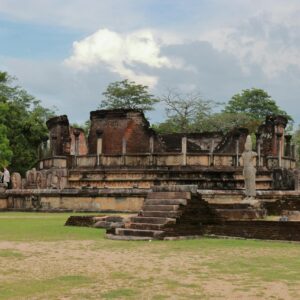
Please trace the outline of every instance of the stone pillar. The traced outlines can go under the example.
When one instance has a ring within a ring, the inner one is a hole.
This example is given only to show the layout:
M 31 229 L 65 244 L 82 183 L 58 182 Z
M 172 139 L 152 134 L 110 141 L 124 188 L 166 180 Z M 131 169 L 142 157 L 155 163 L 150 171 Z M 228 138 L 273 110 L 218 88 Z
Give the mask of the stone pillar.
M 150 154 L 149 161 L 150 166 L 154 165 L 153 164 L 153 160 L 154 146 L 154 137 L 152 136 L 150 136 L 149 141 L 149 150 Z
M 52 134 L 50 143 L 51 151 L 50 149 L 51 155 L 51 156 L 55 156 L 56 154 L 57 137 L 58 136 L 53 135 Z
M 102 136 L 102 132 L 97 130 L 96 132 L 97 138 L 97 153 L 96 151 L 97 157 L 97 165 L 99 166 L 101 163 L 101 158 L 103 150 L 102 148 L 103 148 Z
M 239 165 L 239 139 L 236 139 L 235 143 L 236 141 L 236 161 L 235 166 L 238 167 Z
M 149 139 L 149 151 L 152 155 L 154 152 L 154 138 L 152 135 Z
M 214 153 L 213 155 L 215 146 L 214 141 L 214 139 L 212 139 L 210 148 L 209 161 L 209 166 L 214 166 Z
M 295 145 L 295 160 L 298 161 L 299 159 L 299 146 L 297 145 Z
M 257 157 L 257 166 L 260 167 L 262 166 L 261 155 L 261 146 L 262 142 L 261 137 L 261 133 L 256 133 L 256 141 Z
M 277 150 L 278 164 L 279 169 L 282 165 L 282 143 L 281 145 L 282 139 L 282 133 L 278 132 L 276 133 L 277 141 Z
M 38 158 L 40 161 L 43 157 L 43 142 L 39 144 L 38 149 Z
M 122 140 L 122 161 L 123 165 L 126 165 L 126 152 L 127 142 L 125 137 L 123 137 Z
M 291 154 L 293 159 L 296 159 L 296 148 L 294 144 L 292 145 L 291 146 Z
M 79 140 L 80 132 L 78 131 L 74 131 L 75 141 L 75 156 L 78 156 L 79 154 Z
M 291 148 L 291 143 L 292 135 L 285 135 L 285 148 L 284 155 L 287 157 L 291 157 L 292 153 Z
M 43 139 L 42 144 L 42 148 L 41 159 L 43 159 L 49 156 L 49 151 L 48 144 L 49 146 L 49 141 L 48 137 L 47 137 Z
M 181 149 L 182 155 L 182 165 L 186 166 L 187 162 L 187 137 L 182 137 L 182 145 Z

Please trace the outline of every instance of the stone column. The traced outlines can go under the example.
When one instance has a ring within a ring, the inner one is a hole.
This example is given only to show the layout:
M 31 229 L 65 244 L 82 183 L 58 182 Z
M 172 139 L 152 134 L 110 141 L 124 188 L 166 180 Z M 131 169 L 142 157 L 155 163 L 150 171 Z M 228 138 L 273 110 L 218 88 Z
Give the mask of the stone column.
M 74 131 L 75 141 L 75 156 L 78 156 L 79 154 L 79 140 L 80 132 L 78 131 Z
M 237 168 L 239 165 L 239 141 L 237 138 L 236 143 L 236 164 L 235 164 Z
M 127 142 L 125 137 L 123 137 L 122 140 L 122 161 L 123 165 L 126 165 L 126 154 Z
M 50 144 L 51 148 L 50 153 L 51 151 L 51 156 L 55 156 L 56 154 L 56 148 L 57 140 L 57 136 L 52 135 L 51 138 L 51 142 Z
M 101 163 L 101 158 L 103 150 L 103 149 L 102 132 L 98 130 L 96 131 L 97 139 L 97 165 L 99 166 Z
M 291 154 L 293 159 L 297 158 L 296 157 L 296 148 L 294 144 L 292 145 L 291 146 Z
M 39 144 L 38 149 L 38 158 L 40 161 L 43 157 L 43 142 Z
M 278 164 L 279 169 L 282 165 L 282 147 L 281 143 L 282 133 L 278 132 L 276 133 L 277 141 L 277 148 Z
M 262 166 L 261 159 L 261 146 L 262 142 L 261 139 L 261 135 L 260 133 L 256 133 L 256 140 L 257 156 L 257 166 L 260 167 Z
M 154 152 L 154 138 L 152 135 L 149 139 L 149 151 L 152 155 Z
M 149 141 L 149 150 L 150 154 L 149 161 L 150 166 L 154 165 L 153 164 L 153 160 L 154 146 L 154 137 L 152 136 L 150 136 Z
M 296 191 L 300 191 L 300 174 L 298 169 L 297 169 L 295 170 L 294 171 L 294 175 L 295 185 L 295 189 Z
M 214 152 L 215 143 L 214 145 L 214 139 L 212 139 L 210 148 L 209 161 L 209 166 L 214 166 L 214 153 L 213 155 Z
M 285 135 L 285 148 L 284 155 L 287 157 L 291 157 L 292 153 L 291 148 L 291 143 L 292 135 Z
M 182 145 L 181 149 L 182 155 L 182 165 L 186 166 L 187 162 L 187 137 L 182 137 Z

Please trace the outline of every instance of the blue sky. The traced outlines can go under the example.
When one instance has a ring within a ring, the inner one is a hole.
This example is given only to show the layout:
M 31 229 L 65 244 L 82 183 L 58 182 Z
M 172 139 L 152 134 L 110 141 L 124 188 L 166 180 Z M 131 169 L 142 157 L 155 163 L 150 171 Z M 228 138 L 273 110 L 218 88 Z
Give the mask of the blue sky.
M 22 86 L 48 106 L 56 106 L 59 114 L 67 114 L 71 122 L 82 123 L 89 118 L 89 111 L 96 109 L 101 101 L 101 94 L 109 83 L 126 78 L 148 85 L 153 93 L 158 96 L 164 94 L 167 88 L 176 89 L 186 93 L 199 90 L 204 98 L 226 103 L 234 94 L 251 87 L 263 88 L 295 119 L 296 123 L 300 123 L 299 95 L 300 79 L 300 2 L 296 0 L 211 0 L 207 1 L 195 0 L 67 0 L 0 0 L 0 68 L 17 77 Z M 147 115 L 153 123 L 164 119 L 164 111 L 158 105 L 156 110 Z

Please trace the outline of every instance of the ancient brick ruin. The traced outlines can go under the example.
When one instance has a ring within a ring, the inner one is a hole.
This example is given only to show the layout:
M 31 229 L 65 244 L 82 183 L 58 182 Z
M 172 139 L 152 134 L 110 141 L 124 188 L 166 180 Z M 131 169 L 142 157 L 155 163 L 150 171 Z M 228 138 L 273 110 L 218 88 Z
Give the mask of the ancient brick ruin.
M 141 211 L 139 215 L 126 230 L 121 228 L 113 233 L 118 235 L 159 236 L 212 232 L 214 228 L 219 232 L 223 228 L 229 236 L 232 224 L 225 227 L 202 227 L 198 224 L 210 226 L 220 226 L 226 221 L 243 220 L 252 221 L 263 218 L 266 213 L 265 209 L 281 201 L 289 194 L 297 202 L 300 197 L 298 190 L 299 184 L 299 173 L 296 168 L 296 150 L 291 140 L 291 136 L 285 134 L 287 119 L 283 116 L 267 116 L 265 121 L 258 129 L 256 136 L 256 145 L 254 150 L 257 154 L 255 163 L 257 171 L 256 178 L 257 199 L 266 206 L 254 210 L 239 203 L 244 197 L 243 161 L 241 159 L 248 131 L 244 128 L 236 128 L 225 135 L 219 132 L 176 134 L 157 134 L 150 126 L 143 113 L 137 110 L 98 110 L 90 113 L 90 126 L 87 137 L 82 129 L 70 126 L 67 116 L 58 116 L 48 120 L 49 140 L 44 142 L 39 149 L 40 159 L 36 167 L 26 173 L 26 178 L 21 179 L 19 174 L 13 174 L 13 189 L 3 192 L 0 201 L 0 209 L 40 210 L 61 211 L 71 210 L 86 211 Z M 172 201 L 167 193 L 161 204 L 152 205 L 149 196 L 156 189 L 181 191 L 180 186 L 187 193 L 191 193 L 185 206 L 175 203 L 164 206 L 164 200 Z M 162 231 L 157 233 L 155 227 Z

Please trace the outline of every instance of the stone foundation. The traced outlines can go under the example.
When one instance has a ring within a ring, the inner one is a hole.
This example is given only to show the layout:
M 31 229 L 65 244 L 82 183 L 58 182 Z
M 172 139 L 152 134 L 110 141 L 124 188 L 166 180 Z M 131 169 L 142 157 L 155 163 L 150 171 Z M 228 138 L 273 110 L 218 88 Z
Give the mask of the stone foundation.
M 136 212 L 141 209 L 148 192 L 152 189 L 131 188 L 121 189 L 98 189 L 89 188 L 85 189 L 66 189 L 60 190 L 56 189 L 12 190 L 8 190 L 0 195 L 0 210 L 27 210 L 56 211 L 109 211 L 114 212 L 121 211 Z M 295 211 L 300 210 L 300 191 L 257 191 L 257 198 L 263 205 L 269 215 L 282 215 L 283 210 Z M 197 190 L 195 186 L 187 186 L 189 190 L 192 188 L 196 192 L 201 195 L 204 200 L 217 209 L 245 209 L 245 205 L 241 204 L 244 194 L 242 190 L 237 191 L 225 190 Z M 153 190 L 162 188 L 157 185 Z
M 1 210 L 44 211 L 87 211 L 126 212 L 136 212 L 140 210 L 143 204 L 145 196 L 149 190 L 133 189 L 116 189 L 112 190 L 106 189 L 89 189 L 85 190 L 68 189 L 64 190 L 9 190 L 6 194 L 7 199 L 0 200 Z
M 248 238 L 255 239 L 278 240 L 296 241 L 300 241 L 300 222 L 289 222 L 267 221 L 254 220 L 252 221 L 226 221 L 221 224 L 205 225 L 203 227 L 203 234 L 208 235 L 227 236 Z

